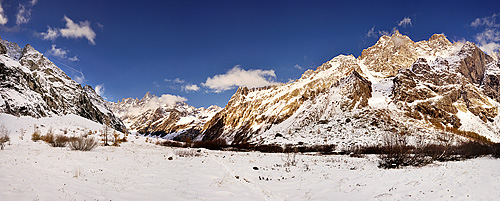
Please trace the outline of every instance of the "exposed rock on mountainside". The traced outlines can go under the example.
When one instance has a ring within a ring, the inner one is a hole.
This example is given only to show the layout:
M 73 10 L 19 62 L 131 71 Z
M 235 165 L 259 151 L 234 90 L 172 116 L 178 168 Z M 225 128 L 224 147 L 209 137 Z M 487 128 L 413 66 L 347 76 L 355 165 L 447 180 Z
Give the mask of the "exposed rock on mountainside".
M 141 100 L 138 99 L 126 98 L 121 101 L 114 103 L 109 103 L 112 110 L 122 119 L 129 129 L 134 130 L 142 134 L 158 136 L 170 139 L 180 140 L 184 140 L 188 138 L 193 139 L 197 136 L 205 123 L 216 113 L 222 109 L 217 106 L 211 106 L 207 108 L 196 108 L 181 101 L 168 101 L 168 95 L 166 95 L 159 97 L 152 95 L 148 92 Z
M 425 136 L 429 140 L 438 140 L 440 135 L 450 132 L 468 138 L 482 136 L 492 141 L 500 142 L 500 136 L 497 132 L 500 120 L 498 113 L 500 64 L 483 52 L 474 43 L 450 43 L 443 34 L 435 34 L 428 40 L 414 42 L 408 37 L 397 32 L 391 36 L 382 36 L 375 45 L 364 50 L 359 58 L 341 55 L 318 67 L 315 71 L 307 70 L 300 79 L 292 83 L 255 89 L 240 87 L 222 111 L 218 113 L 204 126 L 203 133 L 198 139 L 207 140 L 218 138 L 224 138 L 233 143 L 248 142 L 271 143 L 295 143 L 300 141 L 312 144 L 331 143 L 341 144 L 345 146 L 365 145 L 379 142 L 384 133 L 402 132 L 415 136 Z
M 6 49 L 7 51 L 0 55 L 0 112 L 6 113 L 18 116 L 31 116 L 37 118 L 55 115 L 75 114 L 100 123 L 105 123 L 120 131 L 125 129 L 123 123 L 109 110 L 102 106 L 106 104 L 88 85 L 84 91 L 84 88 L 70 78 L 58 67 L 30 45 L 26 45 L 21 51 L 17 44 L 1 40 L 0 43 L 0 49 Z

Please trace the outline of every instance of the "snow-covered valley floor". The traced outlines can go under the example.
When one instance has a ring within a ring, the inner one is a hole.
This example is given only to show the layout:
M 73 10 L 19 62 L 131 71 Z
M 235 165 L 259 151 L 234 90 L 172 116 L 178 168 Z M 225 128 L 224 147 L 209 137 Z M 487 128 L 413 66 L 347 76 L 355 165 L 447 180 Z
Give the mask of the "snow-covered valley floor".
M 12 130 L 10 135 L 12 143 L 0 151 L 0 200 L 186 200 L 371 200 L 494 200 L 500 198 L 500 160 L 487 157 L 464 161 L 454 162 L 436 163 L 420 168 L 411 167 L 402 169 L 378 169 L 376 156 L 357 158 L 336 155 L 322 156 L 314 155 L 272 154 L 253 152 L 230 152 L 164 147 L 145 142 L 145 138 L 141 137 L 129 136 L 129 141 L 118 147 L 99 147 L 89 152 L 73 151 L 68 148 L 54 148 L 43 142 L 32 142 L 28 134 L 21 140 L 18 132 Z M 0 121 L 13 123 L 8 128 L 16 129 L 16 121 L 0 115 Z M 33 132 L 27 128 L 28 133 Z

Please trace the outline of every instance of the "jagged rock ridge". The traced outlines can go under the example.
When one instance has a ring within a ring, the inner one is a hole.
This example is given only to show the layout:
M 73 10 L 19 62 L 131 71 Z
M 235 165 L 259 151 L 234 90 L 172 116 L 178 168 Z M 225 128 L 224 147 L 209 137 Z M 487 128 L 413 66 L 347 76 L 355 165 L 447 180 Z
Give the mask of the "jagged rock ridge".
M 435 34 L 428 40 L 414 42 L 408 37 L 397 32 L 391 36 L 382 36 L 375 45 L 364 50 L 359 57 L 340 55 L 318 67 L 315 71 L 309 70 L 304 73 L 301 78 L 292 83 L 255 89 L 240 87 L 223 110 L 215 115 L 204 127 L 200 140 L 224 138 L 233 143 L 246 142 L 273 143 L 293 143 L 300 141 L 312 144 L 334 143 L 344 146 L 363 145 L 377 143 L 385 133 L 403 132 L 423 136 L 429 139 L 438 139 L 440 134 L 463 131 L 470 131 L 496 142 L 500 141 L 500 136 L 497 132 L 499 122 L 498 111 L 500 63 L 482 51 L 474 43 L 450 43 L 443 34 Z
M 120 131 L 124 131 L 125 127 L 121 121 L 110 110 L 106 108 L 106 102 L 99 96 L 94 91 L 89 85 L 84 88 L 65 74 L 65 73 L 41 53 L 36 50 L 29 44 L 21 49 L 17 44 L 3 40 L 0 40 L 0 81 L 0 112 L 11 114 L 17 116 L 31 116 L 37 118 L 55 115 L 75 114 L 96 122 L 107 124 Z
M 222 109 L 217 106 L 211 106 L 207 108 L 196 108 L 181 101 L 168 101 L 167 95 L 158 97 L 148 92 L 142 99 L 125 98 L 121 101 L 109 103 L 114 113 L 121 118 L 128 128 L 141 134 L 148 135 L 157 136 L 169 139 L 180 140 L 184 140 L 188 138 L 193 139 L 197 136 L 207 121 L 216 113 Z

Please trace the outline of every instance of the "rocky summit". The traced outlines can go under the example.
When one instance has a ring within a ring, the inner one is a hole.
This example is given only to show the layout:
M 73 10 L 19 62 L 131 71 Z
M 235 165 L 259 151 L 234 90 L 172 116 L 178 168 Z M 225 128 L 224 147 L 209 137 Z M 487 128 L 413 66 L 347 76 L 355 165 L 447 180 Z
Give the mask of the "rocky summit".
M 74 114 L 102 124 L 106 124 L 119 131 L 124 131 L 125 127 L 121 120 L 112 113 L 107 104 L 90 86 L 83 87 L 69 77 L 59 68 L 42 54 L 36 50 L 29 44 L 22 49 L 15 43 L 0 39 L 0 112 L 11 114 L 17 116 L 31 116 L 37 118 L 58 115 Z
M 249 142 L 254 143 L 272 143 L 283 144 L 299 142 L 309 144 L 337 144 L 342 147 L 359 146 L 381 143 L 385 133 L 404 133 L 417 139 L 423 137 L 427 140 L 439 140 L 448 135 L 476 140 L 500 142 L 498 130 L 500 119 L 498 115 L 499 99 L 500 62 L 482 51 L 472 42 L 450 42 L 443 34 L 435 34 L 428 40 L 414 42 L 408 37 L 397 32 L 390 36 L 382 36 L 375 45 L 364 50 L 359 57 L 340 55 L 313 70 L 306 71 L 301 78 L 291 83 L 252 89 L 241 86 L 228 102 L 227 106 L 206 123 L 198 139 L 205 140 L 224 138 L 233 143 Z

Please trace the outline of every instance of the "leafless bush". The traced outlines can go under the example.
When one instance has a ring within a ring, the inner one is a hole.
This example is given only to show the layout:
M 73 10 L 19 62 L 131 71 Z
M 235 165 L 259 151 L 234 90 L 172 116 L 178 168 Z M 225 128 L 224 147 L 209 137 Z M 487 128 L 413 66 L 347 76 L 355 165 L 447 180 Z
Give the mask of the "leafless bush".
M 201 155 L 200 153 L 192 149 L 178 149 L 176 150 L 175 151 L 175 155 L 179 156 L 180 157 L 196 157 Z
M 297 161 L 299 160 L 296 159 L 297 153 L 295 152 L 290 152 L 292 153 L 287 153 L 285 158 L 281 158 L 284 163 L 284 167 L 296 166 L 297 165 Z
M 34 131 L 31 137 L 32 141 L 37 142 L 39 140 L 41 140 L 41 133 L 36 124 L 34 126 Z
M 90 151 L 95 148 L 99 145 L 99 141 L 96 138 L 92 137 L 87 137 L 79 136 L 81 137 L 76 137 L 72 138 L 69 142 L 69 146 L 72 150 L 89 151 Z
M 104 123 L 103 128 L 101 131 L 101 135 L 100 133 L 101 139 L 102 141 L 104 146 L 109 146 L 109 143 L 108 143 L 110 135 L 111 128 L 106 124 L 105 125 Z
M 180 142 L 167 140 L 165 141 L 164 141 L 160 143 L 162 146 L 175 147 L 183 147 L 183 144 Z
M 5 144 L 9 142 L 10 144 L 10 136 L 9 138 L 10 131 L 3 125 L 1 125 L 0 128 L 0 149 L 3 150 L 5 146 Z
M 56 135 L 51 143 L 48 143 L 53 147 L 65 147 L 68 143 L 70 140 L 70 138 L 64 135 Z
M 298 152 L 302 153 L 311 152 L 317 152 L 323 154 L 332 154 L 336 146 L 332 144 L 322 145 L 303 146 L 305 145 L 298 146 L 289 144 L 290 145 L 286 145 L 284 150 L 283 151 L 283 152 L 288 153 Z
M 423 166 L 433 161 L 421 153 L 414 153 L 415 147 L 408 145 L 408 139 L 405 133 L 392 133 L 384 136 L 383 141 L 383 149 L 384 154 L 380 154 L 379 157 L 381 159 L 379 162 L 379 167 L 388 169 L 393 168 L 398 168 L 402 166 Z
M 46 135 L 42 136 L 41 135 L 41 139 L 47 143 L 52 144 L 54 143 L 54 135 L 53 130 L 52 128 L 48 128 L 50 129 L 48 130 Z
M 218 139 L 203 141 L 196 141 L 192 143 L 192 147 L 195 148 L 204 148 L 212 150 L 221 150 L 227 147 L 228 146 L 226 140 L 221 138 L 218 138 Z
M 263 152 L 268 153 L 283 153 L 284 151 L 283 147 L 280 145 L 272 144 L 268 144 L 270 145 L 256 145 L 254 149 L 255 149 L 255 151 Z

